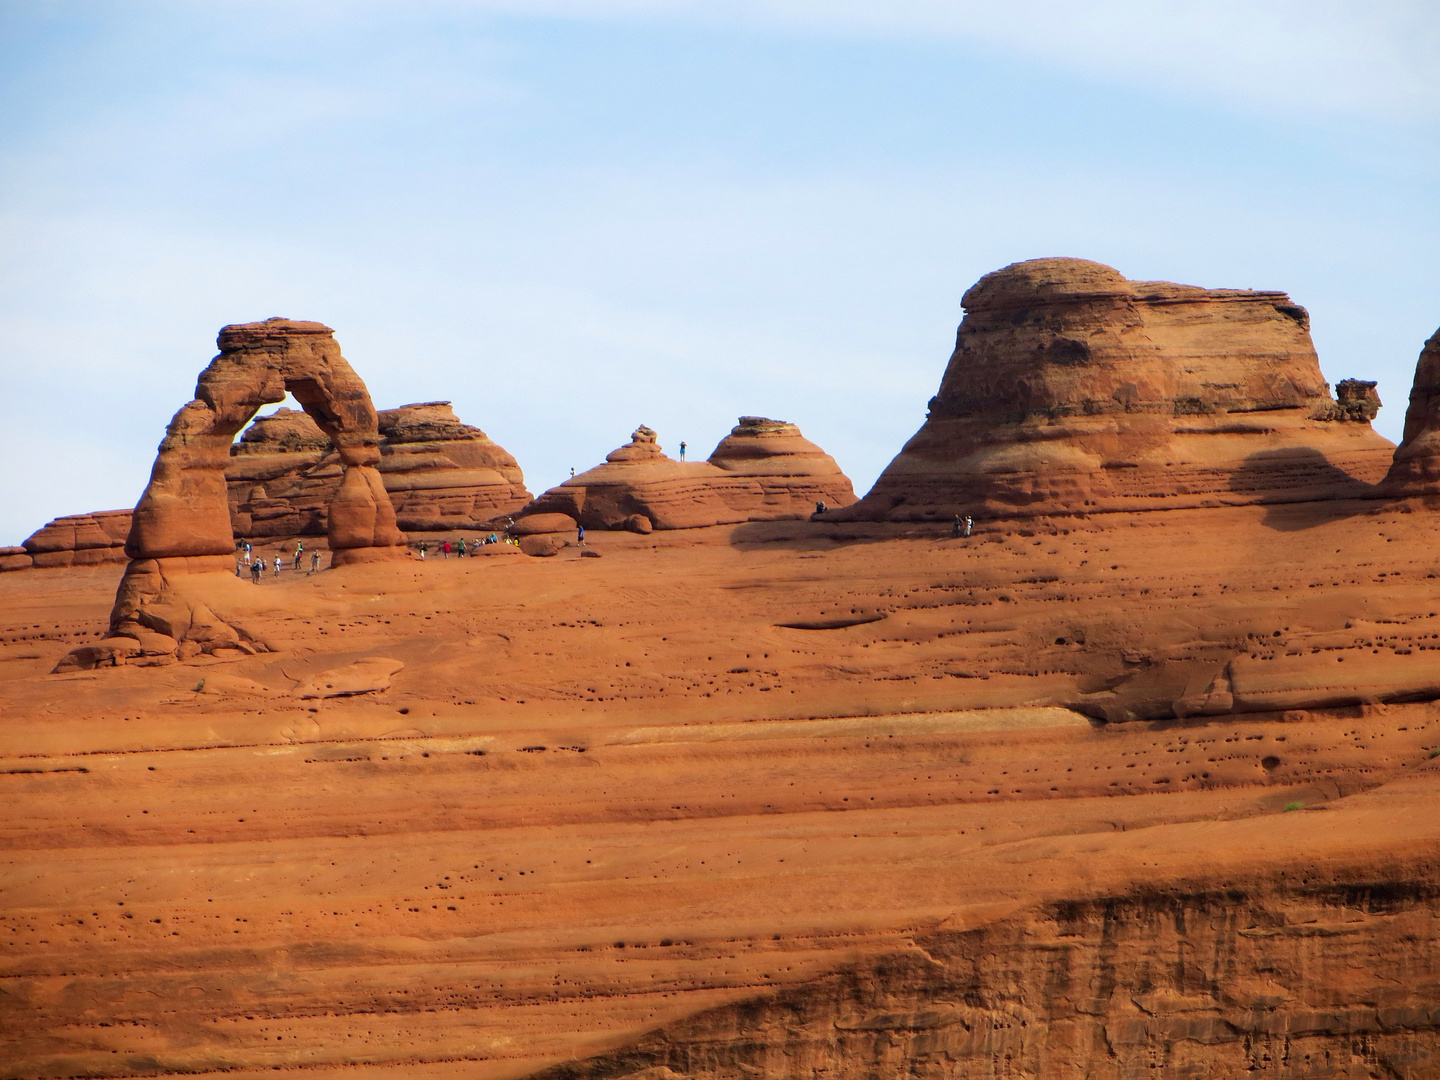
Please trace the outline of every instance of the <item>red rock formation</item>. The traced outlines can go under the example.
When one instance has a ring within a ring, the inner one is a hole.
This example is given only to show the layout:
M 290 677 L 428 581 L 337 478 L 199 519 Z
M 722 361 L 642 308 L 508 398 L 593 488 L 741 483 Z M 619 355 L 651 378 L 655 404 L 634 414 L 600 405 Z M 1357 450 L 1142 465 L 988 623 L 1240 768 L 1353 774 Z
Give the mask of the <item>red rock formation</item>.
M 403 532 L 429 532 L 478 529 L 521 508 L 531 500 L 520 468 L 513 456 L 477 428 L 460 422 L 448 402 L 427 402 L 379 412 L 380 474 Z M 339 486 L 342 466 L 321 429 L 304 413 L 283 409 L 254 421 L 232 449 L 232 460 L 226 471 L 235 535 L 253 538 L 324 534 L 327 504 Z
M 631 442 L 607 455 L 606 462 L 547 491 L 524 510 L 525 518 L 544 514 L 548 532 L 557 520 L 553 515 L 565 515 L 588 528 L 626 529 L 645 533 L 650 528 L 673 529 L 745 522 L 808 517 L 818 502 L 841 507 L 854 501 L 853 489 L 832 458 L 802 436 L 795 424 L 744 416 L 706 462 L 679 462 L 663 454 L 654 431 L 643 425 L 633 433 Z
M 1440 491 L 1440 329 L 1425 344 L 1418 360 L 1407 410 L 1403 436 L 1386 479 L 1386 489 L 1397 494 L 1433 494 Z
M 861 502 L 840 517 L 876 520 L 920 520 L 962 514 L 1006 515 L 1131 510 L 1338 498 L 1371 493 L 1391 454 L 1391 446 L 1367 425 L 1378 405 L 1372 386 L 1349 384 L 1342 404 L 1329 395 L 1309 334 L 1307 313 L 1283 293 L 1205 289 L 1169 283 L 1129 281 L 1110 267 L 1077 259 L 1043 259 L 1015 264 L 985 276 L 966 293 L 957 343 L 926 421 Z
M 328 511 L 328 538 L 333 564 L 397 556 L 403 540 L 376 467 L 380 457 L 377 416 L 364 385 L 344 359 L 329 327 L 275 318 L 264 322 L 226 326 L 217 338 L 220 352 L 199 377 L 195 397 L 175 415 L 161 444 L 148 486 L 135 509 L 125 551 L 131 560 L 116 594 L 108 642 L 78 650 L 67 659 L 68 666 L 90 666 L 139 654 L 175 652 L 184 640 L 206 649 L 234 644 L 235 632 L 177 585 L 177 579 L 196 573 L 231 573 L 234 549 L 225 474 L 234 437 L 263 405 L 294 395 L 333 443 L 345 471 Z
M 34 566 L 42 568 L 121 562 L 126 560 L 124 546 L 131 524 L 131 510 L 112 510 L 57 518 L 38 530 L 23 542 L 22 548 L 30 556 Z
M 856 502 L 852 484 L 831 456 L 802 436 L 796 424 L 746 415 L 718 445 L 707 461 L 736 478 L 745 477 L 752 486 L 747 493 L 759 503 L 748 507 L 751 520 L 808 516 L 819 502 L 838 509 Z
M 380 412 L 382 458 L 379 469 L 395 507 L 400 527 L 408 531 L 444 531 L 481 528 L 524 507 L 531 499 L 517 460 L 480 429 L 460 422 L 447 400 L 408 405 Z
M 344 469 L 327 436 L 305 412 L 283 408 L 268 416 L 256 418 L 232 446 L 225 474 L 234 536 L 252 539 L 326 534 L 328 504 L 338 490 Z

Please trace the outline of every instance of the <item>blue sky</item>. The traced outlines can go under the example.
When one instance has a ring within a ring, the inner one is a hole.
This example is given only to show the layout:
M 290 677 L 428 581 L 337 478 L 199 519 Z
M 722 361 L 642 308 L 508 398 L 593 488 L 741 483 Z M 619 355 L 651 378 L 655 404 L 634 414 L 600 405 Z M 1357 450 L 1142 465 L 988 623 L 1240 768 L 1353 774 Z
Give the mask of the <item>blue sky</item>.
M 443 397 L 518 456 L 534 492 L 596 462 L 642 422 L 704 454 L 744 412 L 791 419 L 835 456 L 863 491 L 922 420 L 952 346 L 961 293 L 983 273 L 1022 258 L 1065 254 L 1106 261 L 1132 278 L 1285 290 L 1310 309 L 1325 376 L 1378 378 L 1386 406 L 1377 427 L 1397 439 L 1416 354 L 1440 321 L 1440 9 L 1425 3 L 1216 3 L 737 0 L 731 3 L 630 2 L 52 3 L 0 3 L 0 487 L 0 543 L 14 543 L 55 515 L 134 505 L 167 419 L 191 394 L 222 324 L 282 315 L 328 322 L 380 407 Z

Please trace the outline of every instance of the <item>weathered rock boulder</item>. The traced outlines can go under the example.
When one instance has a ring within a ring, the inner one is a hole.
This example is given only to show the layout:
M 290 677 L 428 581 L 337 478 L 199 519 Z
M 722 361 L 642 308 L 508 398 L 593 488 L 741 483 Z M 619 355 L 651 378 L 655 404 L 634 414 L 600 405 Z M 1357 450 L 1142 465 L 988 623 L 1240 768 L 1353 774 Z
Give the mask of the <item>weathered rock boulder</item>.
M 1386 481 L 1386 490 L 1402 495 L 1440 493 L 1440 329 L 1425 344 L 1418 360 L 1407 410 L 1402 440 L 1396 451 Z
M 394 511 L 376 469 L 380 457 L 377 415 L 364 385 L 342 355 L 331 330 L 321 324 L 277 319 L 227 326 L 218 334 L 219 353 L 199 377 L 194 398 L 179 410 L 168 427 L 147 486 L 135 510 L 125 548 L 130 559 L 111 613 L 111 662 L 132 658 L 121 638 L 140 644 L 141 654 L 180 653 L 183 645 L 209 652 L 222 637 L 230 648 L 229 633 L 209 634 L 210 613 L 200 615 L 197 589 L 179 583 L 195 574 L 232 581 L 234 543 L 225 472 L 234 438 L 264 404 L 281 402 L 289 392 L 315 420 L 335 448 L 344 472 L 328 510 L 328 540 L 334 564 L 402 556 L 403 535 L 396 526 Z M 89 666 L 107 659 L 91 651 L 72 654 L 60 666 Z M 153 626 L 162 611 L 165 624 L 184 627 L 178 639 Z
M 548 490 L 523 510 L 518 526 L 535 515 L 563 515 L 589 528 L 622 529 L 643 533 L 652 528 L 673 529 L 810 516 L 817 502 L 839 507 L 855 501 L 851 485 L 830 456 L 804 438 L 794 424 L 744 416 L 706 462 L 681 462 L 664 455 L 654 431 L 643 425 L 632 434 L 631 441 L 608 454 L 605 462 Z
M 861 501 L 836 517 L 875 520 L 947 519 L 956 514 L 1014 515 L 1132 510 L 1340 498 L 1369 494 L 1387 468 L 1392 446 L 1368 426 L 1379 404 L 1372 384 L 1347 380 L 1338 403 L 1330 394 L 1310 338 L 1308 313 L 1282 292 L 1212 290 L 1164 282 L 1129 281 L 1111 267 L 1083 260 L 1052 258 L 1018 263 L 987 275 L 966 293 L 957 343 L 924 424 Z

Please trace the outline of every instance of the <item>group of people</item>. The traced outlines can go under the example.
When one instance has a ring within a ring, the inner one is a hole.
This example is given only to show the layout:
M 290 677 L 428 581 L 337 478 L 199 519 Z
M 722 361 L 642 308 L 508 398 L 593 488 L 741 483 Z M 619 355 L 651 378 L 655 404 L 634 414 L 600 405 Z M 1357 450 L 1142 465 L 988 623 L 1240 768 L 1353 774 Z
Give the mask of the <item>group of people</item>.
M 448 559 L 452 552 L 461 558 L 476 553 L 480 547 L 501 543 L 518 545 L 518 540 L 508 534 L 503 537 L 493 531 L 488 537 L 482 538 L 476 537 L 468 543 L 462 536 L 454 546 L 448 539 L 441 542 L 438 548 L 443 557 Z M 429 549 L 429 541 L 421 540 L 416 547 L 421 561 L 426 560 Z
M 267 569 L 266 560 L 263 554 L 258 556 L 254 554 L 252 544 L 247 540 L 237 543 L 236 577 L 243 577 L 243 568 L 247 567 L 253 583 L 258 584 Z M 293 570 L 298 572 L 301 568 L 304 551 L 303 541 L 297 540 L 293 558 Z M 317 549 L 311 551 L 310 574 L 320 570 L 321 552 Z M 281 554 L 277 552 L 274 556 L 272 573 L 278 577 L 283 567 L 283 560 Z

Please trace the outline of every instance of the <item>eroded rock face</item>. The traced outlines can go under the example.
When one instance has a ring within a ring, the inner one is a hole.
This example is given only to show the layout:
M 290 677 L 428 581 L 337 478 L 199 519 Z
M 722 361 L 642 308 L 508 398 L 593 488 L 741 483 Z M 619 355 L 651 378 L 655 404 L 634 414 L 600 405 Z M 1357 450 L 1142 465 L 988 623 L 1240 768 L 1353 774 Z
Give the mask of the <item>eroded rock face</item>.
M 957 343 L 925 423 L 847 517 L 875 520 L 921 520 L 963 514 L 1006 515 L 1143 509 L 1340 498 L 1367 494 L 1384 473 L 1392 448 L 1367 423 L 1380 404 L 1371 384 L 1347 380 L 1339 403 L 1331 397 L 1310 339 L 1308 314 L 1281 292 L 1206 289 L 1170 283 L 1129 281 L 1111 267 L 1072 258 L 1021 262 L 985 276 L 966 293 Z
M 625 529 L 636 532 L 807 517 L 821 501 L 832 507 L 854 503 L 853 487 L 830 456 L 804 438 L 794 424 L 757 417 L 744 417 L 705 462 L 680 462 L 665 455 L 654 431 L 643 425 L 632 434 L 631 441 L 608 454 L 605 463 L 572 478 L 546 492 L 524 509 L 524 516 L 563 514 L 588 528 Z
M 848 506 L 856 501 L 852 484 L 832 457 L 804 437 L 795 424 L 761 417 L 740 417 L 737 426 L 718 444 L 708 461 L 738 480 L 743 477 L 758 487 L 758 503 L 751 507 L 751 521 L 763 514 L 768 517 L 808 516 L 819 503 L 836 508 Z M 748 494 L 756 495 L 753 487 Z
M 531 501 L 516 459 L 479 429 L 458 420 L 449 402 L 427 402 L 379 412 L 380 450 L 379 471 L 402 531 L 427 532 L 482 528 L 493 520 L 515 512 Z M 319 426 L 304 413 L 283 409 L 255 421 L 236 444 L 226 471 L 235 535 L 256 538 L 325 534 L 328 503 L 340 489 L 343 465 Z
M 1440 329 L 1425 344 L 1418 360 L 1407 411 L 1403 436 L 1386 479 L 1386 488 L 1399 495 L 1432 494 L 1440 491 Z
M 178 652 L 186 640 L 212 647 L 216 635 L 190 636 L 190 628 L 206 621 L 195 616 L 196 602 L 175 580 L 197 573 L 231 574 L 234 545 L 225 473 L 234 437 L 264 404 L 283 401 L 289 392 L 312 417 L 334 447 L 344 471 L 328 512 L 328 538 L 334 564 L 397 556 L 403 539 L 376 467 L 380 456 L 377 417 L 365 386 L 344 359 L 330 329 L 321 324 L 278 319 L 227 326 L 218 334 L 219 353 L 198 379 L 195 398 L 179 410 L 166 430 L 148 485 L 135 509 L 125 550 L 130 559 L 111 614 L 109 660 L 129 658 L 127 641 L 139 644 L 144 653 Z M 71 654 L 72 667 L 105 661 L 91 645 L 86 655 Z M 179 639 L 152 626 L 162 608 L 166 625 L 184 627 Z
M 897 1080 L 918 1076 L 1123 1080 L 1143 1076 L 1424 1077 L 1440 1066 L 1440 1010 L 1412 988 L 1428 983 L 1440 957 L 1426 928 L 1434 916 L 1435 894 L 1424 887 L 1384 881 L 1350 886 L 1232 890 L 1066 902 L 968 933 L 943 931 L 917 937 L 914 949 L 850 968 L 800 988 L 705 1012 L 650 1033 L 629 1047 L 543 1071 L 536 1080 L 592 1080 L 619 1075 L 707 1080 L 738 1076 L 860 1075 Z M 1397 983 L 1388 973 L 1397 964 L 1412 976 Z
M 115 510 L 60 517 L 48 523 L 25 540 L 21 546 L 30 557 L 34 566 L 42 568 L 91 565 L 126 561 L 124 545 L 130 529 L 132 512 L 128 510 Z
M 400 528 L 409 531 L 442 531 L 480 528 L 525 506 L 531 500 L 517 459 L 478 428 L 461 422 L 447 401 L 438 401 L 404 406 L 380 413 L 382 480 L 394 503 Z

